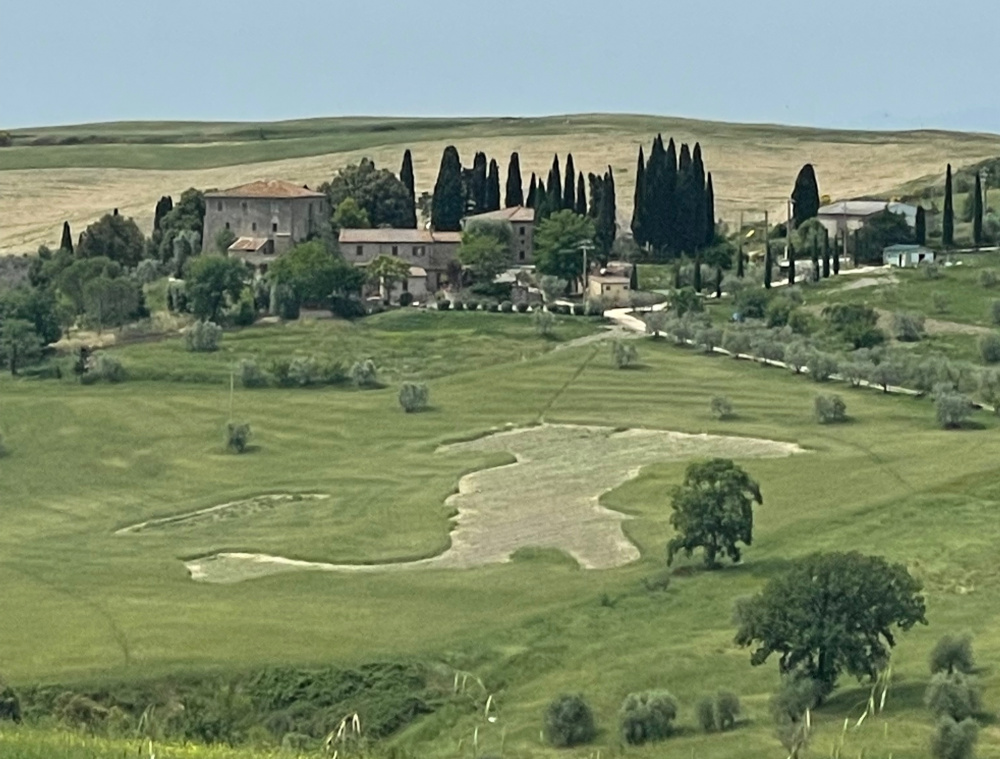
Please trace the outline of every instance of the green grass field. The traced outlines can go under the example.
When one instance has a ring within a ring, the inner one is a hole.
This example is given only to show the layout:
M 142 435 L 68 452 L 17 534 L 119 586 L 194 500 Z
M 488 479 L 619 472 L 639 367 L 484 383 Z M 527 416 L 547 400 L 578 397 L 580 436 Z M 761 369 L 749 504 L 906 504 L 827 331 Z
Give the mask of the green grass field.
M 353 328 L 335 321 L 227 333 L 219 355 L 184 354 L 177 340 L 123 347 L 115 352 L 141 379 L 116 386 L 53 381 L 0 380 L 0 422 L 10 454 L 0 460 L 3 526 L 0 536 L 0 673 L 13 684 L 131 682 L 184 673 L 237 672 L 266 665 L 408 660 L 439 662 L 480 675 L 498 699 L 500 720 L 446 708 L 421 719 L 393 738 L 392 744 L 426 757 L 472 756 L 476 728 L 479 753 L 520 757 L 557 755 L 539 742 L 541 711 L 560 691 L 584 692 L 594 706 L 601 731 L 596 743 L 573 754 L 618 751 L 616 711 L 626 692 L 657 687 L 669 688 L 680 700 L 682 732 L 668 743 L 629 750 L 638 757 L 778 755 L 766 703 L 778 681 L 776 664 L 751 668 L 748 652 L 732 645 L 731 607 L 798 555 L 817 550 L 858 549 L 905 562 L 925 584 L 930 625 L 902 636 L 893 657 L 894 676 L 886 714 L 848 735 L 849 755 L 923 757 L 932 723 L 921 703 L 929 648 L 944 633 L 974 632 L 988 710 L 1000 705 L 1000 640 L 994 632 L 1000 612 L 995 546 L 1000 536 L 996 420 L 980 414 L 981 428 L 948 433 L 935 428 L 930 402 L 841 387 L 852 423 L 824 428 L 811 420 L 816 384 L 782 371 L 719 357 L 709 358 L 650 339 L 639 342 L 641 369 L 616 371 L 604 343 L 551 352 L 519 317 L 478 313 L 380 317 Z M 448 544 L 448 511 L 442 503 L 463 473 L 501 461 L 497 456 L 433 453 L 441 442 L 537 420 L 542 413 L 547 421 L 752 436 L 796 442 L 810 452 L 790 459 L 742 461 L 764 490 L 754 542 L 741 566 L 710 574 L 685 561 L 665 592 L 647 592 L 640 581 L 662 571 L 669 528 L 669 488 L 682 477 L 684 463 L 654 465 L 602 498 L 605 505 L 633 516 L 624 529 L 642 551 L 642 560 L 619 569 L 587 572 L 548 551 L 529 552 L 520 561 L 468 570 L 355 574 L 291 573 L 229 586 L 190 582 L 179 559 L 224 550 L 259 551 L 335 563 L 392 561 L 438 553 Z M 224 453 L 221 432 L 228 413 L 228 366 L 244 353 L 318 352 L 319 347 L 351 355 L 371 354 L 392 367 L 385 389 L 236 390 L 234 415 L 253 424 L 255 451 L 241 457 Z M 262 492 L 329 492 L 328 502 L 185 530 L 116 537 L 113 530 L 140 520 L 198 509 Z M 17 758 L 118 756 L 124 743 L 58 748 L 58 734 L 0 731 L 0 754 Z M 734 733 L 705 736 L 695 731 L 694 703 L 720 686 L 742 696 L 748 720 Z M 815 755 L 827 756 L 846 716 L 858 716 L 868 691 L 847 680 L 816 716 Z M 396 404 L 396 381 L 409 376 L 429 378 L 432 410 L 405 416 Z M 722 423 L 708 413 L 713 395 L 729 396 L 738 417 Z M 979 757 L 1000 757 L 998 727 L 988 724 L 981 735 Z M 560 327 L 562 340 L 594 329 L 582 321 Z

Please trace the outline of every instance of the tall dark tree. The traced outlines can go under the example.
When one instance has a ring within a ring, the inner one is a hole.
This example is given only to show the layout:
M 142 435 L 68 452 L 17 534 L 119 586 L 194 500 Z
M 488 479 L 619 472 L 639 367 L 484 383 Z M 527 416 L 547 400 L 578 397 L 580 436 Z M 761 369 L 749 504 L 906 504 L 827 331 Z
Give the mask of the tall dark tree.
M 694 216 L 691 220 L 691 239 L 692 245 L 698 248 L 710 243 L 714 235 L 714 219 L 712 226 L 712 236 L 706 244 L 705 222 L 707 211 L 706 173 L 700 143 L 696 142 L 692 155 L 692 172 L 693 178 L 692 189 L 695 194 L 694 211 Z
M 466 174 L 465 207 L 466 213 L 473 214 L 484 212 L 486 208 L 487 162 L 487 155 L 482 152 L 477 152 L 474 157 L 473 167 Z
M 555 155 L 548 176 L 548 180 L 546 184 L 546 195 L 548 206 L 551 213 L 562 209 L 563 190 L 559 160 L 558 155 Z
M 66 251 L 71 254 L 73 253 L 74 249 L 70 226 L 68 221 L 64 221 L 61 238 L 60 249 Z
M 525 206 L 532 208 L 537 208 L 537 182 L 535 174 L 533 172 L 530 177 L 529 187 L 527 196 L 525 200 Z
M 817 216 L 820 205 L 820 198 L 817 180 L 812 164 L 807 163 L 801 169 L 796 178 L 791 197 L 793 204 L 793 221 L 796 228 L 808 220 Z
M 975 246 L 980 246 L 983 241 L 983 212 L 984 208 L 983 199 L 983 193 L 980 174 L 978 171 L 975 177 L 973 204 L 973 241 Z
M 411 151 L 407 148 L 404 153 L 399 178 L 408 192 L 410 198 L 409 209 L 409 219 L 406 228 L 417 228 L 416 196 L 415 195 L 415 179 L 412 161 Z
M 593 173 L 588 173 L 589 196 L 590 197 L 587 215 L 594 219 L 598 217 L 600 205 L 600 195 L 602 190 L 600 186 L 604 178 L 598 176 Z
M 702 259 L 699 251 L 695 256 L 693 264 L 693 287 L 696 293 L 701 293 L 703 285 L 701 271 L 702 267 Z
M 538 182 L 535 197 L 536 201 L 535 206 L 535 220 L 536 224 L 545 219 L 552 213 L 552 208 L 548 198 L 548 194 L 544 182 Z
M 646 197 L 645 162 L 642 145 L 640 146 L 638 155 L 634 195 L 633 212 L 631 223 L 631 230 L 635 241 L 641 248 L 649 242 L 648 231 L 646 225 Z
M 676 196 L 677 220 L 677 233 L 675 243 L 676 248 L 680 253 L 691 254 L 700 249 L 704 231 L 704 216 L 703 187 L 700 183 L 690 151 L 686 144 L 681 145 Z
M 766 238 L 766 233 L 765 235 L 764 250 L 765 254 L 764 267 L 764 276 L 763 283 L 765 289 L 771 289 L 772 283 L 772 263 L 770 245 Z
M 665 170 L 662 193 L 660 200 L 661 212 L 664 216 L 664 231 L 668 249 L 677 251 L 678 223 L 677 189 L 678 183 L 678 158 L 676 144 L 671 137 L 666 147 L 664 159 Z
M 796 253 L 793 241 L 789 237 L 788 244 L 788 286 L 794 286 L 796 279 Z
M 645 197 L 645 220 L 649 242 L 658 258 L 664 259 L 672 247 L 667 224 L 666 209 L 669 202 L 667 195 L 667 158 L 661 135 L 656 135 L 647 161 L 645 177 L 646 192 Z
M 173 202 L 171 196 L 162 196 L 157 202 L 154 210 L 153 231 L 160 230 L 162 218 L 173 209 Z
M 954 213 L 953 200 L 952 171 L 951 164 L 948 163 L 946 173 L 944 207 L 942 223 L 942 243 L 947 247 L 954 245 Z
M 486 185 L 484 211 L 495 211 L 500 209 L 500 192 L 499 169 L 497 162 L 493 159 L 490 159 Z
M 444 150 L 438 176 L 433 191 L 431 211 L 431 224 L 433 229 L 440 231 L 460 231 L 461 221 L 465 211 L 463 194 L 462 169 L 458 152 L 454 146 L 448 146 Z
M 916 211 L 915 228 L 915 240 L 918 245 L 922 245 L 926 244 L 926 214 L 924 209 L 922 206 L 918 206 Z
M 840 269 L 840 263 L 841 243 L 835 237 L 832 248 L 832 270 L 834 275 L 839 275 Z
M 564 174 L 565 175 L 562 199 L 562 208 L 574 210 L 576 206 L 576 173 L 572 153 L 567 155 Z
M 611 249 L 617 233 L 615 185 L 613 171 L 609 165 L 607 171 L 594 185 L 598 189 L 597 196 L 594 202 L 597 206 L 597 214 L 595 222 L 595 237 L 596 253 L 601 263 L 607 263 L 610 257 Z
M 831 273 L 831 256 L 829 235 L 828 231 L 824 227 L 824 238 L 822 251 L 823 269 L 823 278 L 829 278 Z
M 587 200 L 585 182 L 584 177 L 581 171 L 578 176 L 576 194 L 575 210 L 578 215 L 587 215 Z
M 683 143 L 680 148 L 678 160 L 678 172 L 681 172 L 689 170 L 692 162 L 692 158 L 689 146 L 685 143 Z
M 525 205 L 519 161 L 519 156 L 517 152 L 512 152 L 508 167 L 505 192 L 504 205 L 507 208 Z
M 704 245 L 711 246 L 715 239 L 715 233 L 716 229 L 714 189 L 712 175 L 710 171 L 707 175 L 707 181 L 705 193 L 705 206 L 706 210 L 705 223 L 705 230 Z

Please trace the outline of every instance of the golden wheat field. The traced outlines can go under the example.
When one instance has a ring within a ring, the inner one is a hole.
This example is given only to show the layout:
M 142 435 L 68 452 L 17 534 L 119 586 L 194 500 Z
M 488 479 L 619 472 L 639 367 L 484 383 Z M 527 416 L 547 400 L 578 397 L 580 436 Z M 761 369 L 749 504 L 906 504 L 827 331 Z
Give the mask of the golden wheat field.
M 889 133 L 830 131 L 777 126 L 757 126 L 667 119 L 596 116 L 584 120 L 565 119 L 565 132 L 553 127 L 552 119 L 535 134 L 527 124 L 520 135 L 503 119 L 504 128 L 492 132 L 488 121 L 471 137 L 468 129 L 455 130 L 457 138 L 422 139 L 426 132 L 415 132 L 413 142 L 403 133 L 387 133 L 385 145 L 269 161 L 191 169 L 149 169 L 72 166 L 71 156 L 65 167 L 0 170 L 0 253 L 29 252 L 40 244 L 57 245 L 62 222 L 68 219 L 76 236 L 90 222 L 114 208 L 134 218 L 148 232 L 155 202 L 162 195 L 177 195 L 187 187 L 224 188 L 260 178 L 281 178 L 314 186 L 331 177 L 339 168 L 368 155 L 379 165 L 397 171 L 404 148 L 412 149 L 418 193 L 432 189 L 443 147 L 455 143 L 467 165 L 479 149 L 500 162 L 502 182 L 510 152 L 519 151 L 525 186 L 532 171 L 545 175 L 554 155 L 572 152 L 577 170 L 598 172 L 610 165 L 616 174 L 620 223 L 627 223 L 631 211 L 636 154 L 639 144 L 649 145 L 657 128 L 680 142 L 701 142 L 708 168 L 713 174 L 719 216 L 733 221 L 740 212 L 767 209 L 783 219 L 785 201 L 800 165 L 810 161 L 816 166 L 822 193 L 835 198 L 892 193 L 900 184 L 929 175 L 942 175 L 946 163 L 962 166 L 1000 154 L 1000 136 L 926 131 Z M 122 144 L 121 151 L 134 150 L 134 146 Z

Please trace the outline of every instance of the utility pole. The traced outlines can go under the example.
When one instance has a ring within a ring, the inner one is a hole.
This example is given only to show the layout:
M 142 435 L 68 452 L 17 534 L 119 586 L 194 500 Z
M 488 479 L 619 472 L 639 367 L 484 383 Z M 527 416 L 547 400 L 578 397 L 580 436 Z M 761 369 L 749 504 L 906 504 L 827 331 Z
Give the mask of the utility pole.
M 744 217 L 743 211 L 741 211 L 739 216 L 738 241 L 739 239 L 738 248 L 738 254 L 737 271 L 741 273 L 744 269 L 743 256 L 743 239 Z

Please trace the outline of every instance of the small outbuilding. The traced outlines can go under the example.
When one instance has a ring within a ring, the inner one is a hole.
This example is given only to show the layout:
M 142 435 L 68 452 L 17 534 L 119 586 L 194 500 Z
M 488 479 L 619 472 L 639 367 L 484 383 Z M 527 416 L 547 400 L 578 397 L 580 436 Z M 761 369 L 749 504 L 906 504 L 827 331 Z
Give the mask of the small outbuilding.
M 929 264 L 935 262 L 936 258 L 935 252 L 923 246 L 914 244 L 897 244 L 886 247 L 883 251 L 883 265 L 905 268 L 913 268 L 925 263 Z
M 630 276 L 608 272 L 606 273 L 594 273 L 589 276 L 587 292 L 592 297 L 605 299 L 609 301 L 620 302 L 627 300 L 630 289 Z

